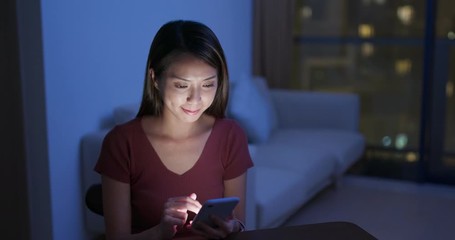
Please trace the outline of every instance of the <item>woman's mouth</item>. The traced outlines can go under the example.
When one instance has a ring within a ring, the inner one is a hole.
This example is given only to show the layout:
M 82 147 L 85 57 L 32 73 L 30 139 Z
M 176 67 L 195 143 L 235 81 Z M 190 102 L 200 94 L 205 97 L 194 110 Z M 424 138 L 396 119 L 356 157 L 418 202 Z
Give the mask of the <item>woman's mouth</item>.
M 182 109 L 186 114 L 191 115 L 197 115 L 198 114 L 200 110 L 199 109 L 197 110 L 190 110 L 183 108 Z

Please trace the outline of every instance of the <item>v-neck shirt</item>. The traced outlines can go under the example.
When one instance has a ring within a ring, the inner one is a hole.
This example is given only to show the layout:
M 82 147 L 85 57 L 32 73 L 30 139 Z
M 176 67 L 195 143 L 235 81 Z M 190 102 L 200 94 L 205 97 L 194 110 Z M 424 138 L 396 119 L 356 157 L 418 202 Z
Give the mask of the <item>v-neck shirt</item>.
M 197 200 L 203 203 L 209 199 L 223 197 L 224 187 L 224 181 L 240 176 L 254 165 L 248 151 L 248 144 L 246 135 L 241 127 L 234 120 L 225 118 L 221 119 L 216 119 L 210 134 L 196 163 L 187 171 L 180 175 L 169 170 L 163 163 L 147 137 L 141 123 L 141 118 L 137 118 L 115 127 L 104 138 L 99 158 L 95 168 L 97 172 L 118 181 L 130 184 L 131 197 L 132 227 L 132 232 L 140 232 L 156 225 L 160 222 L 164 204 L 169 197 L 186 196 L 194 192 L 198 195 Z

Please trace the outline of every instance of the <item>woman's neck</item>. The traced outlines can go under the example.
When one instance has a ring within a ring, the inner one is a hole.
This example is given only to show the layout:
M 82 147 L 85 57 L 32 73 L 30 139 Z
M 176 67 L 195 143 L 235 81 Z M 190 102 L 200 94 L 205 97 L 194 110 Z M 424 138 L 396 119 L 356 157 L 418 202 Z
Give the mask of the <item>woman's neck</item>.
M 165 116 L 157 117 L 153 117 L 150 125 L 151 131 L 159 136 L 164 137 L 169 139 L 180 140 L 184 140 L 192 137 L 197 136 L 206 131 L 211 129 L 214 122 L 214 118 L 205 114 L 203 114 L 197 121 L 193 122 L 185 122 L 179 121 L 174 118 L 166 118 Z M 149 126 L 144 126 L 147 128 Z

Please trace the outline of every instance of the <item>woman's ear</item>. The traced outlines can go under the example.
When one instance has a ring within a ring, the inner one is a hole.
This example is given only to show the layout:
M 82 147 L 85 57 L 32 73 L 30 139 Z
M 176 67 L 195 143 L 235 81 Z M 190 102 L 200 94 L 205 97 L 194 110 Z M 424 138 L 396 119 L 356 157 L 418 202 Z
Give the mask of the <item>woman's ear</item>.
M 148 74 L 149 74 L 150 81 L 152 81 L 155 88 L 158 89 L 159 89 L 158 86 L 157 82 L 155 78 L 155 74 L 153 68 L 149 68 Z

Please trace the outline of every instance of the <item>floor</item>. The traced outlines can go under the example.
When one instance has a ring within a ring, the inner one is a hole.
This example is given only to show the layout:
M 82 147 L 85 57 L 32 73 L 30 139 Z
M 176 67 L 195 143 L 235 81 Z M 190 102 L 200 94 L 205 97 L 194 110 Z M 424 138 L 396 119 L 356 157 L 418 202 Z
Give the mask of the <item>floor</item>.
M 412 182 L 400 180 L 392 180 L 384 178 L 354 175 L 346 175 L 338 187 L 331 187 L 322 192 L 305 206 L 285 224 L 289 226 L 301 224 L 306 224 L 333 221 L 348 221 L 358 225 L 377 238 L 389 240 L 400 239 L 425 240 L 430 239 L 434 240 L 441 239 L 455 239 L 455 186 L 428 184 L 419 184 Z

